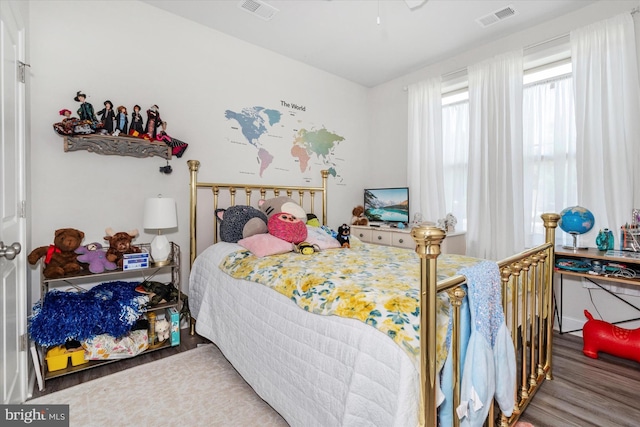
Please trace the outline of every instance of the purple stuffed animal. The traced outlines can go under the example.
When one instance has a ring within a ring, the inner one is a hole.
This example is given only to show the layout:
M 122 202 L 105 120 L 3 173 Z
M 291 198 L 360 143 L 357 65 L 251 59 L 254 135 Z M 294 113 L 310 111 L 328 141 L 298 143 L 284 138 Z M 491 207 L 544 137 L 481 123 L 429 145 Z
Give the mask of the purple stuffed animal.
M 81 246 L 74 252 L 80 255 L 77 258 L 78 262 L 85 264 L 88 264 L 89 271 L 95 274 L 104 272 L 106 270 L 114 270 L 118 267 L 116 264 L 107 260 L 105 251 L 100 243 L 95 242 L 84 246 Z

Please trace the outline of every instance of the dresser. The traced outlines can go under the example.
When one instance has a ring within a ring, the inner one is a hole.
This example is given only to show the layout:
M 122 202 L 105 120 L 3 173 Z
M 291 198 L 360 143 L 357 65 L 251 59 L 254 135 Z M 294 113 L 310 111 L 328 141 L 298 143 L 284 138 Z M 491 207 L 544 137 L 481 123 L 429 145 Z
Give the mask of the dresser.
M 364 242 L 377 244 L 404 248 L 415 249 L 415 243 L 411 235 L 411 229 L 400 229 L 388 227 L 356 226 L 351 226 L 351 235 L 356 237 Z M 464 231 L 448 233 L 441 246 L 442 253 L 465 255 L 466 251 L 466 244 L 465 237 L 466 233 Z

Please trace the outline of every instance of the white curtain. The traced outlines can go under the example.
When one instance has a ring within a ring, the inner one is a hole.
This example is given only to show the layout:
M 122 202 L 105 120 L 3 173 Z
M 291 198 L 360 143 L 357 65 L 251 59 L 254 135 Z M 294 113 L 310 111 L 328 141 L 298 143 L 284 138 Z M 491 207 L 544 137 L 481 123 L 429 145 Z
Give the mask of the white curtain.
M 633 19 L 629 13 L 621 15 L 572 31 L 571 40 L 576 112 L 578 203 L 592 211 L 595 217 L 595 225 L 592 231 L 583 237 L 581 244 L 592 246 L 599 229 L 604 228 L 615 229 L 630 221 L 632 208 L 640 206 L 640 174 L 637 170 L 640 163 L 640 98 Z
M 468 100 L 456 103 L 444 106 L 442 110 L 443 132 L 443 141 L 444 189 L 446 208 L 446 213 L 451 213 L 457 218 L 456 230 L 467 230 L 467 183 L 469 144 L 469 105 Z
M 560 212 L 564 207 L 577 205 L 576 154 L 576 144 L 575 121 L 572 76 L 567 76 L 526 86 L 523 94 L 524 185 L 525 221 L 525 247 L 532 247 L 544 243 L 545 233 L 541 214 L 548 212 Z M 565 234 L 561 232 L 557 236 Z
M 420 212 L 424 221 L 436 221 L 446 215 L 444 198 L 443 173 L 442 161 L 443 157 L 442 144 L 442 113 L 441 80 L 439 77 L 411 85 L 408 89 L 408 139 L 407 180 L 410 190 L 410 206 L 412 218 L 415 213 Z
M 523 69 L 522 50 L 505 54 L 469 67 L 469 103 L 470 127 L 468 189 L 468 209 L 467 254 L 477 257 L 497 260 L 524 249 L 523 159 L 522 134 L 522 107 Z

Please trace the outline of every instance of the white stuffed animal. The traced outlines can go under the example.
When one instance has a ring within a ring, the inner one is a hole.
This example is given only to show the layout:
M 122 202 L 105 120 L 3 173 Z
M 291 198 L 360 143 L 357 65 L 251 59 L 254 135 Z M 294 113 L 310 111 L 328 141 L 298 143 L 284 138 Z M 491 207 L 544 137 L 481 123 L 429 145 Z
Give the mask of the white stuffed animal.
M 162 342 L 168 339 L 170 335 L 170 323 L 165 319 L 161 319 L 156 321 L 155 329 L 158 341 L 158 342 Z

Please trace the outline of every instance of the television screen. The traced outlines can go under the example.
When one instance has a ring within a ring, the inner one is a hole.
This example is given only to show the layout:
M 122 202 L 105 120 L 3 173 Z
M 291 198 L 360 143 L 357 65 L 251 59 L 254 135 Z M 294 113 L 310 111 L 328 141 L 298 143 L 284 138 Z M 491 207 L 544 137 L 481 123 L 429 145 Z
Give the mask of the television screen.
M 372 222 L 409 222 L 409 191 L 408 187 L 403 187 L 399 188 L 364 189 L 364 202 L 365 216 Z

